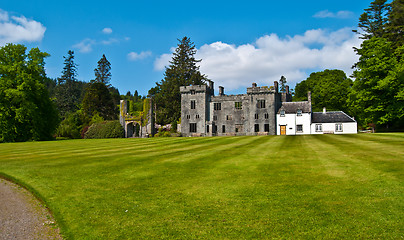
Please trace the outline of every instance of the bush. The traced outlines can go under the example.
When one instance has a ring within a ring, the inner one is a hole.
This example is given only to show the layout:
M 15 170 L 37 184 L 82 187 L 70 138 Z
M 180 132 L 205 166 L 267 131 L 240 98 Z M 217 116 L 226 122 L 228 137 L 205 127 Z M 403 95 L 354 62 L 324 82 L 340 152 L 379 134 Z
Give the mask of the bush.
M 124 130 L 119 121 L 115 120 L 116 121 L 106 121 L 92 124 L 84 135 L 84 138 L 88 139 L 103 138 L 123 138 L 124 136 Z
M 81 130 L 81 126 L 82 122 L 80 118 L 80 113 L 78 112 L 74 112 L 76 113 L 71 113 L 67 115 L 65 119 L 61 122 L 56 131 L 56 137 L 69 138 L 74 139 L 81 138 L 81 133 L 80 135 Z

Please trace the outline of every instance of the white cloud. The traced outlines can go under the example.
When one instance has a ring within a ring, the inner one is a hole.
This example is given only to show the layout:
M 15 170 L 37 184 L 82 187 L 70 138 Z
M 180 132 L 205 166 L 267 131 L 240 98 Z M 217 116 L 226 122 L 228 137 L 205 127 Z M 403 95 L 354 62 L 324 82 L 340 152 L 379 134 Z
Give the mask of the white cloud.
M 241 45 L 238 46 L 221 42 L 217 42 L 203 45 L 197 52 L 196 59 L 203 59 L 199 66 L 202 73 L 207 74 L 210 79 L 214 81 L 216 86 L 224 86 L 228 91 L 250 86 L 253 81 L 262 85 L 272 85 L 274 80 L 279 80 L 282 75 L 286 77 L 289 85 L 292 85 L 303 80 L 313 71 L 328 69 L 340 69 L 345 71 L 349 75 L 352 73 L 351 66 L 359 59 L 351 47 L 359 47 L 361 42 L 349 28 L 345 28 L 332 32 L 320 29 L 306 31 L 304 35 L 288 36 L 281 38 L 275 34 L 266 35 L 259 38 L 254 43 Z M 172 56 L 172 54 L 164 54 L 157 58 L 154 64 L 155 70 L 163 70 Z
M 114 43 L 119 43 L 120 41 L 118 39 L 114 38 L 109 38 L 111 39 L 101 41 L 101 44 L 104 45 L 110 45 Z
M 351 18 L 354 16 L 353 12 L 349 11 L 339 11 L 336 13 L 331 12 L 327 10 L 323 10 L 323 11 L 318 12 L 312 17 L 319 18 L 335 18 L 344 19 Z
M 152 55 L 152 52 L 150 51 L 142 51 L 141 53 L 131 52 L 128 54 L 128 59 L 131 61 L 141 60 L 146 58 Z
M 1 9 L 0 8 L 0 46 L 4 45 L 7 43 L 32 42 L 36 41 L 40 41 L 43 39 L 46 28 L 40 23 L 36 21 L 27 19 L 23 16 L 20 17 L 14 16 L 9 17 L 9 13 Z
M 92 51 L 92 47 L 95 43 L 96 45 L 96 41 L 92 39 L 87 38 L 77 44 L 73 45 L 73 48 L 77 48 L 81 53 L 87 53 Z
M 101 31 L 105 34 L 110 34 L 114 31 L 110 28 L 105 28 Z

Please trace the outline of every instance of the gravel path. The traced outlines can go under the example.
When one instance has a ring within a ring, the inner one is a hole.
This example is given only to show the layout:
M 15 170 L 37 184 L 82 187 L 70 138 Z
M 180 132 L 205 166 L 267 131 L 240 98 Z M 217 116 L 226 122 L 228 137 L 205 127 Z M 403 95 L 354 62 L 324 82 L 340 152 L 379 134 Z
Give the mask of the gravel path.
M 15 184 L 0 178 L 0 240 L 23 239 L 62 239 L 51 215 L 47 209 L 27 190 Z

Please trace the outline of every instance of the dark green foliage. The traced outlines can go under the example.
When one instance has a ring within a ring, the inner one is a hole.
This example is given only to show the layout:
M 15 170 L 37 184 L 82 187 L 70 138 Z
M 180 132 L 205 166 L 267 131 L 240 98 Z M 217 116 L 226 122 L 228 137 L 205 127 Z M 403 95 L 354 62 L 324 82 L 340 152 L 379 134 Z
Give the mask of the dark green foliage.
M 353 90 L 350 99 L 350 104 L 364 126 L 371 123 L 386 127 L 391 126 L 403 126 L 404 116 L 404 47 L 402 46 L 396 50 L 392 47 L 392 43 L 383 38 L 376 38 L 376 37 L 363 42 L 360 49 L 356 49 L 360 58 L 353 75 L 356 79 L 353 86 Z
M 303 101 L 307 100 L 307 92 L 311 90 L 312 96 L 312 107 L 313 111 L 321 111 L 324 106 L 329 110 L 337 110 L 346 112 L 350 112 L 347 106 L 348 93 L 349 94 L 352 84 L 352 80 L 346 77 L 346 74 L 341 70 L 323 70 L 325 71 L 312 73 L 307 79 L 297 84 L 295 88 L 295 94 L 293 98 L 294 101 Z
M 207 79 L 205 75 L 201 74 L 197 65 L 202 60 L 196 60 L 194 56 L 196 53 L 195 45 L 188 37 L 184 37 L 181 41 L 180 39 L 178 46 L 173 54 L 173 58 L 170 62 L 170 66 L 165 70 L 165 77 L 158 83 L 155 84 L 158 85 L 149 91 L 149 95 L 153 96 L 156 105 L 157 123 L 164 124 L 173 123 L 177 122 L 181 115 L 180 111 L 181 109 L 181 98 L 179 88 L 180 86 L 195 85 L 202 85 Z
M 281 76 L 280 83 L 280 92 L 285 93 L 286 91 L 286 82 L 287 82 L 285 77 L 283 76 Z
M 82 105 L 83 113 L 86 119 L 91 119 L 97 112 L 104 120 L 112 120 L 117 119 L 117 115 L 118 113 L 117 108 L 114 103 L 112 97 L 108 88 L 104 83 L 98 82 L 91 82 L 86 89 L 84 99 L 83 97 Z
M 44 60 L 49 54 L 42 52 L 37 48 L 31 49 L 28 54 L 26 52 L 27 48 L 22 45 L 7 44 L 6 46 L 0 48 L 0 142 L 8 142 L 34 140 L 47 140 L 52 139 L 52 135 L 56 128 L 58 121 L 58 117 L 56 109 L 49 97 L 49 94 L 45 85 L 46 77 Z
M 119 121 L 115 120 L 117 121 L 106 121 L 98 123 L 95 123 L 90 126 L 84 136 L 84 138 L 88 139 L 115 138 L 123 138 L 124 136 L 124 130 Z
M 393 46 L 395 49 L 399 47 L 404 45 L 404 0 L 394 0 L 390 5 L 389 4 L 390 8 L 388 15 L 388 22 L 386 27 L 387 33 L 387 38 L 392 42 Z
M 77 112 L 67 114 L 67 115 L 63 121 L 62 121 L 57 129 L 56 134 L 57 137 L 76 139 L 81 138 L 81 134 L 83 122 L 82 118 L 81 111 L 77 111 Z
M 102 58 L 98 61 L 98 65 L 96 69 L 94 69 L 95 75 L 95 81 L 98 82 L 103 83 L 107 86 L 109 86 L 112 74 L 111 76 L 111 74 L 110 69 L 111 71 L 111 66 L 110 62 L 106 59 L 105 55 L 103 54 Z
M 62 76 L 58 78 L 58 84 L 55 89 L 55 95 L 57 105 L 61 116 L 64 117 L 69 113 L 77 111 L 79 109 L 79 105 L 82 99 L 82 95 L 85 87 L 85 83 L 77 81 L 77 64 L 74 63 L 74 51 L 68 50 L 68 56 L 63 58 L 65 59 L 64 63 L 65 65 L 62 72 Z

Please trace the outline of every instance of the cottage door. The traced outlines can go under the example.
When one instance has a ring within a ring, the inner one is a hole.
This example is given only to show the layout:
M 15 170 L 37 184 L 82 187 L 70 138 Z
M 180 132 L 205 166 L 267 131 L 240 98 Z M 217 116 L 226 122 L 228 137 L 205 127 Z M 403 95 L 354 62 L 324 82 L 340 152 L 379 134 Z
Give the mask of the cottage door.
M 281 125 L 280 128 L 280 135 L 286 135 L 286 125 Z

